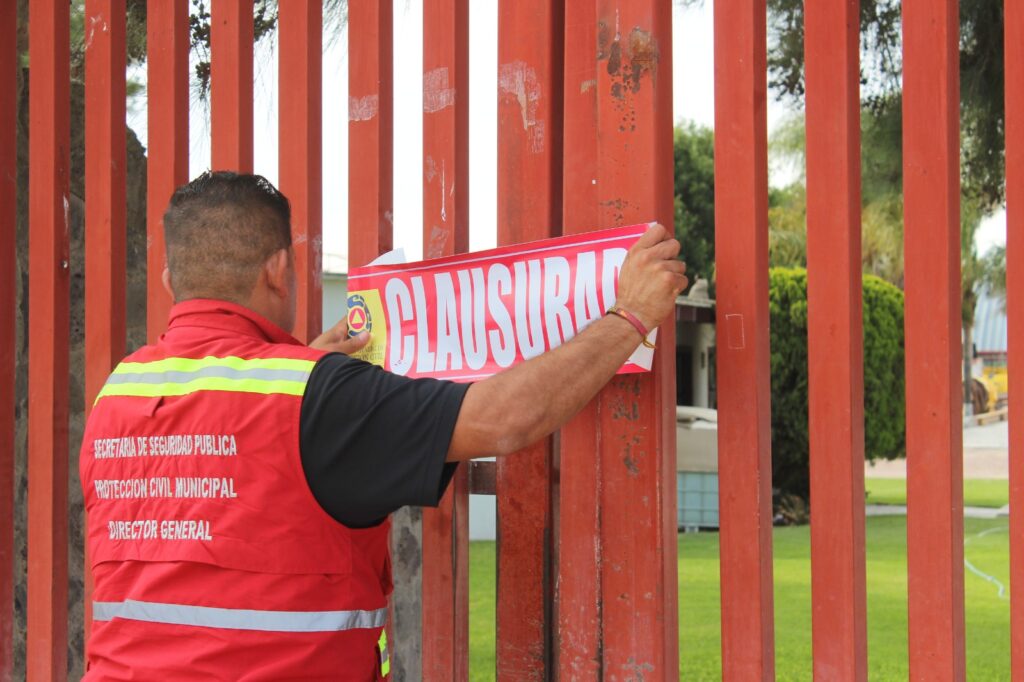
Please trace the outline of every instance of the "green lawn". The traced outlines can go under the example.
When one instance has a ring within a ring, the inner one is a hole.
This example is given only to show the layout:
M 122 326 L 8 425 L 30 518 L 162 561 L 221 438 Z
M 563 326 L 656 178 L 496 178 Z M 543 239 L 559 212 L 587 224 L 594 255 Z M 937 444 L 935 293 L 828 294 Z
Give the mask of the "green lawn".
M 966 479 L 964 483 L 964 506 L 989 507 L 1000 508 L 1009 502 L 1008 481 L 1004 479 Z M 868 504 L 906 505 L 906 479 L 897 479 L 865 478 L 866 500 Z
M 869 680 L 907 680 L 906 547 L 905 517 L 895 516 L 867 518 L 867 568 L 869 648 Z M 718 551 L 718 534 L 712 533 L 681 535 L 679 540 L 680 648 L 680 680 L 721 680 Z M 779 528 L 774 533 L 776 668 L 778 681 L 811 680 L 809 527 Z M 1009 679 L 1009 594 L 999 595 L 998 586 L 965 569 L 967 613 L 967 679 L 984 680 Z M 475 542 L 470 545 L 470 680 L 494 680 L 494 601 L 495 543 Z M 979 571 L 1008 586 L 1007 520 L 965 519 L 965 558 Z

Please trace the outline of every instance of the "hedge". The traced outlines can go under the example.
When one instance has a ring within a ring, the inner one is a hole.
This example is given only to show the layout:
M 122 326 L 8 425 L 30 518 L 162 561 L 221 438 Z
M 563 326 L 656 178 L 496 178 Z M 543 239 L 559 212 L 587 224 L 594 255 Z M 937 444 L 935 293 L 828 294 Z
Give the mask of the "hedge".
M 796 495 L 805 499 L 809 497 L 808 442 L 807 315 L 807 275 L 805 270 L 792 268 L 772 268 L 769 273 L 771 366 L 773 485 L 779 495 Z M 865 456 L 868 460 L 897 458 L 905 455 L 904 353 L 903 326 L 903 293 L 898 288 L 873 275 L 863 275 L 863 288 Z

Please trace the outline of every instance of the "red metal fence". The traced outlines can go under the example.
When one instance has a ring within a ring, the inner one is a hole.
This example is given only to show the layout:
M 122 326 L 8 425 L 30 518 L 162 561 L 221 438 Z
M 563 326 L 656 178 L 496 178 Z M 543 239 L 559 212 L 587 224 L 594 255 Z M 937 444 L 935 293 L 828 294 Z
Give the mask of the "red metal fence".
M 678 671 L 673 327 L 663 328 L 654 373 L 617 378 L 554 439 L 497 465 L 498 525 L 497 675 L 502 679 L 670 679 Z M 501 0 L 499 31 L 498 237 L 503 244 L 653 219 L 672 223 L 671 3 L 666 0 Z M 909 609 L 911 678 L 960 681 L 965 677 L 960 389 L 958 23 L 957 0 L 905 0 L 903 18 Z M 819 679 L 865 680 L 867 667 L 864 525 L 858 23 L 858 0 L 806 2 L 806 43 L 811 483 L 815 504 L 811 530 L 814 674 Z M 774 677 L 771 474 L 767 273 L 766 0 L 716 0 L 715 11 L 716 186 L 723 677 L 729 681 Z M 29 0 L 30 102 L 29 197 L 28 677 L 37 681 L 65 677 L 67 644 L 68 316 L 69 266 L 69 3 L 65 0 Z M 125 9 L 117 0 L 87 0 L 86 23 L 105 27 L 91 34 L 86 52 L 86 406 L 125 347 Z M 293 203 L 300 280 L 298 337 L 308 339 L 320 330 L 321 136 L 321 3 L 315 0 L 280 3 L 280 184 Z M 444 175 L 424 174 L 423 241 L 427 258 L 466 250 L 468 243 L 468 0 L 429 0 L 424 7 L 424 166 L 444 166 Z M 351 0 L 349 9 L 350 121 L 350 264 L 361 265 L 391 247 L 393 95 L 390 0 Z M 0 559 L 0 680 L 12 672 L 13 552 L 15 230 L 16 2 L 0 2 L 0 370 Z M 152 340 L 164 326 L 169 302 L 160 284 L 163 256 L 160 213 L 173 188 L 188 179 L 188 0 L 149 0 L 148 329 Z M 424 680 L 467 679 L 467 498 L 471 478 L 465 466 L 440 509 L 425 513 L 422 528 L 422 668 Z M 252 12 L 245 0 L 213 2 L 212 121 L 214 167 L 251 170 L 253 162 Z M 1024 6 L 1005 2 L 1009 331 L 1012 383 L 1024 385 L 1024 306 L 1017 299 L 1024 282 Z M 1024 401 L 1011 407 L 1011 574 L 1014 585 L 1024 584 Z M 1024 592 L 1011 600 L 1013 679 L 1024 680 Z

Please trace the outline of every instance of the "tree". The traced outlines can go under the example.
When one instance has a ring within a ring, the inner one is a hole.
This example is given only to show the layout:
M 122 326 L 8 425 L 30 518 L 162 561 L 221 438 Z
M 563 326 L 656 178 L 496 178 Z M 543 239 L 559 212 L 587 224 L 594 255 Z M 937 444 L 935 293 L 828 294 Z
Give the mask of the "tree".
M 809 494 L 809 475 L 807 317 L 807 273 L 801 268 L 772 268 L 769 273 L 769 298 L 770 316 L 773 486 L 781 498 L 796 496 L 806 500 Z M 865 458 L 869 460 L 901 458 L 905 452 L 904 358 L 903 325 L 903 294 L 897 287 L 871 275 L 863 275 L 863 291 Z
M 715 233 L 714 202 L 714 132 L 710 129 L 691 122 L 677 126 L 674 135 L 674 160 L 675 234 L 681 245 L 681 256 L 687 264 L 688 275 L 692 283 L 699 276 L 712 282 L 714 271 L 714 237 Z
M 1003 3 L 990 0 L 959 0 L 962 161 L 963 193 L 987 215 L 1005 202 L 1004 147 L 1004 54 Z M 860 13 L 862 101 L 869 116 L 878 118 L 895 131 L 899 130 L 902 114 L 900 103 L 902 69 L 901 0 L 861 0 Z M 799 104 L 804 95 L 803 0 L 768 0 L 770 38 L 768 59 L 769 85 L 780 99 Z M 893 153 L 899 153 L 900 146 L 889 147 Z

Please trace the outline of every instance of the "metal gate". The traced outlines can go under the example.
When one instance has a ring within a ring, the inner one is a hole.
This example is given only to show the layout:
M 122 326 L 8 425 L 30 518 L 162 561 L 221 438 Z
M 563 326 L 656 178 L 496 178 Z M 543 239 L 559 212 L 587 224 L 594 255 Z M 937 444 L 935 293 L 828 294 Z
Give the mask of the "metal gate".
M 393 622 L 401 649 L 428 680 L 466 679 L 468 642 L 467 496 L 470 488 L 495 490 L 498 500 L 497 676 L 501 679 L 671 679 L 679 675 L 674 462 L 674 329 L 666 326 L 652 373 L 617 378 L 556 437 L 489 468 L 462 466 L 441 508 L 424 512 L 421 529 L 422 587 L 419 616 Z M 498 236 L 503 244 L 654 219 L 672 224 L 671 3 L 667 0 L 499 0 Z M 958 9 L 956 0 L 905 0 L 903 21 L 909 609 L 911 678 L 960 681 L 965 677 L 961 473 Z M 29 204 L 28 676 L 33 681 L 65 677 L 68 633 L 68 403 L 69 181 L 69 2 L 30 0 L 29 182 L 16 189 L 16 1 L 0 2 L 0 364 L 0 680 L 12 670 L 14 409 L 15 195 L 27 191 Z M 816 679 L 866 679 L 858 34 L 858 0 L 814 0 L 805 4 L 808 219 L 813 645 Z M 716 196 L 723 677 L 728 680 L 773 679 L 774 665 L 767 260 L 766 0 L 715 0 Z M 85 0 L 87 22 L 99 22 L 86 51 L 86 406 L 125 350 L 125 7 L 119 0 Z M 321 142 L 321 117 L 321 1 L 281 0 L 279 17 L 280 59 L 280 186 L 291 201 L 300 279 L 297 337 L 308 340 L 320 330 Z M 349 0 L 350 158 L 349 261 L 361 265 L 392 246 L 392 2 Z M 446 174 L 424 178 L 423 241 L 426 258 L 458 253 L 468 247 L 468 0 L 424 0 L 424 157 L 445 164 Z M 169 303 L 159 281 L 164 259 L 160 214 L 174 187 L 188 180 L 188 0 L 148 0 L 148 331 L 152 340 L 165 325 Z M 212 166 L 250 172 L 253 164 L 253 6 L 243 0 L 212 2 Z M 1024 4 L 1005 2 L 1009 324 L 1012 383 L 1024 385 L 1019 358 L 1024 357 L 1024 186 Z M 1024 585 L 1024 402 L 1011 404 L 1011 576 Z M 1024 680 L 1024 591 L 1011 598 L 1013 679 Z

